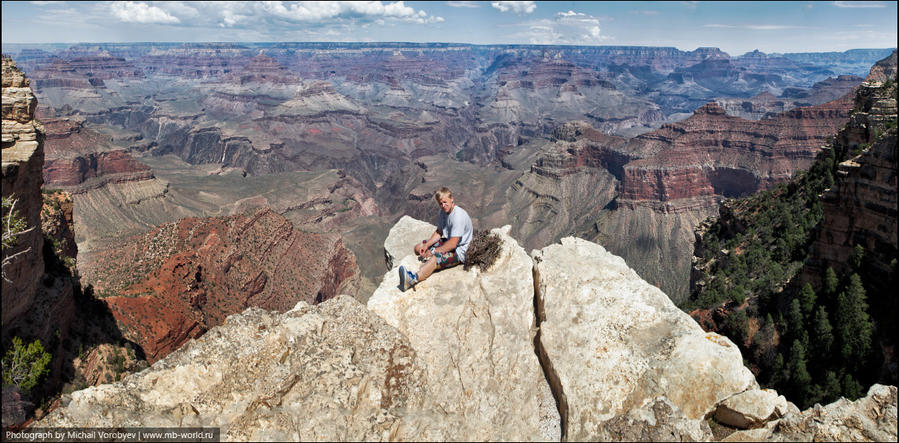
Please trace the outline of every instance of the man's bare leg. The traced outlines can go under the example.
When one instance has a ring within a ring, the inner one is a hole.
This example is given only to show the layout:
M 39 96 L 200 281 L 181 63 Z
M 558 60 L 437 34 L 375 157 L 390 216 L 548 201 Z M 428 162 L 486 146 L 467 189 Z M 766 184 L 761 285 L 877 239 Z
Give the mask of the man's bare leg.
M 435 257 L 431 256 L 425 264 L 421 266 L 418 272 L 418 282 L 421 282 L 428 278 L 435 270 L 437 265 Z

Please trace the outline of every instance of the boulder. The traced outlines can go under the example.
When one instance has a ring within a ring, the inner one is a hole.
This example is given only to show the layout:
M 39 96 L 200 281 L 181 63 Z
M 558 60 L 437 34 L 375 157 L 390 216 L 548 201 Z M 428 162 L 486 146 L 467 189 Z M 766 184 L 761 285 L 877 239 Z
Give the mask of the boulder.
M 560 434 L 558 410 L 534 349 L 535 323 L 533 296 L 532 260 L 509 234 L 509 225 L 492 231 L 502 239 L 502 249 L 494 266 L 483 274 L 477 269 L 466 271 L 460 266 L 436 272 L 427 280 L 404 292 L 400 291 L 398 274 L 395 269 L 388 272 L 368 302 L 368 308 L 406 335 L 417 355 L 426 363 L 428 384 L 432 390 L 430 394 L 444 411 L 466 418 L 450 438 L 470 441 L 521 440 L 559 440 Z M 392 230 L 384 249 L 390 251 L 389 239 L 399 232 L 425 232 L 429 230 L 415 231 L 422 223 L 403 217 Z M 420 266 L 410 249 L 395 265 L 404 265 L 414 270 Z
M 788 411 L 788 403 L 785 397 L 770 389 L 756 389 L 737 394 L 725 400 L 719 404 L 714 416 L 715 420 L 726 425 L 743 429 L 756 428 L 771 420 L 784 416 Z
M 385 259 L 388 270 L 400 265 L 397 262 L 407 255 L 414 255 L 413 249 L 416 243 L 428 239 L 437 230 L 434 225 L 404 215 L 390 230 L 384 244 Z
M 850 401 L 844 398 L 825 406 L 818 405 L 801 412 L 790 412 L 782 419 L 770 422 L 763 428 L 736 432 L 726 437 L 723 441 L 897 441 L 897 387 L 875 384 L 869 390 L 866 396 L 855 401 Z
M 550 379 L 554 384 L 568 440 L 609 440 L 643 434 L 638 429 L 623 437 L 614 434 L 611 425 L 634 410 L 661 399 L 670 412 L 698 422 L 714 411 L 718 403 L 734 394 L 758 387 L 753 375 L 743 365 L 740 351 L 729 339 L 714 333 L 706 333 L 685 313 L 679 310 L 663 292 L 644 281 L 618 257 L 608 252 L 602 247 L 584 240 L 569 237 L 556 244 L 532 253 L 535 263 L 534 275 L 540 325 L 539 345 L 551 364 Z M 693 426 L 678 426 L 693 433 L 701 426 L 697 423 Z M 653 420 L 636 420 L 635 424 L 644 423 L 648 427 Z
M 113 427 L 144 426 L 173 427 L 219 427 L 223 440 L 259 441 L 444 440 L 457 425 L 453 418 L 434 408 L 427 389 L 425 368 L 406 338 L 349 296 L 343 295 L 313 307 L 302 301 L 283 315 L 253 307 L 243 313 L 229 316 L 225 323 L 164 358 L 145 371 L 128 376 L 120 382 L 87 388 L 61 400 L 64 405 L 38 423 L 37 427 Z

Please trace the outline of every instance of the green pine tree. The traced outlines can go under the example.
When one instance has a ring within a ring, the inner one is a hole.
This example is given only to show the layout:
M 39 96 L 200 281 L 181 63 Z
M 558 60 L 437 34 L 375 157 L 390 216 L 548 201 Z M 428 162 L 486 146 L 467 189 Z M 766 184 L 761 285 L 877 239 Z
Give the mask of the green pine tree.
M 864 288 L 858 274 L 852 274 L 846 290 L 838 295 L 836 323 L 837 335 L 840 341 L 840 351 L 845 363 L 850 367 L 855 369 L 861 366 L 870 352 L 873 330 L 873 325 L 867 312 L 868 307 Z
M 812 378 L 807 369 L 806 346 L 798 339 L 794 339 L 790 349 L 790 360 L 789 364 L 790 380 L 790 386 L 794 396 L 803 407 L 807 407 L 809 384 L 810 386 Z
M 842 396 L 843 396 L 851 400 L 859 399 L 863 395 L 862 388 L 861 384 L 857 381 L 849 373 L 845 373 L 843 377 L 841 385 L 842 389 Z
M 825 273 L 824 282 L 824 291 L 827 296 L 832 300 L 836 297 L 839 286 L 839 280 L 833 268 L 829 267 L 828 268 Z
M 838 399 L 841 395 L 842 390 L 839 378 L 834 371 L 828 370 L 825 374 L 823 387 L 824 392 L 823 403 L 829 403 Z
M 814 310 L 817 298 L 812 286 L 807 282 L 800 292 L 799 299 L 804 319 L 808 322 L 812 317 Z
M 833 332 L 826 310 L 824 306 L 819 306 L 813 321 L 813 335 L 814 333 L 813 348 L 816 356 L 815 360 L 819 362 L 824 361 L 830 353 L 834 339 Z
M 791 303 L 787 318 L 790 335 L 792 338 L 801 340 L 805 346 L 808 344 L 808 333 L 805 327 L 804 316 L 801 307 L 800 301 L 798 298 L 794 298 Z

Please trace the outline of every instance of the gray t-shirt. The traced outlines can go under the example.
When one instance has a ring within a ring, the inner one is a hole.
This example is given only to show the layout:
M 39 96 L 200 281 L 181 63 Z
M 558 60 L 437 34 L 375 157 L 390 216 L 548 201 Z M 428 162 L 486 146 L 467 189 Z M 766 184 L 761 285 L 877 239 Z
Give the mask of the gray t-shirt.
M 443 238 L 461 237 L 455 249 L 460 262 L 464 262 L 466 257 L 465 254 L 472 239 L 473 235 L 473 227 L 471 219 L 465 210 L 456 205 L 449 215 L 440 210 L 437 225 L 437 230 Z

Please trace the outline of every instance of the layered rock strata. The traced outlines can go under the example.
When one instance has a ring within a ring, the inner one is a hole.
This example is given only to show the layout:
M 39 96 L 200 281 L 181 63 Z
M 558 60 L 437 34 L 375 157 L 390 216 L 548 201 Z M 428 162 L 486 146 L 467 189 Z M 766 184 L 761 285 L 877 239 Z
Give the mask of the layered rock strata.
M 95 254 L 90 262 L 81 266 L 82 275 L 105 300 L 127 338 L 139 344 L 150 362 L 160 359 L 190 339 L 198 337 L 210 328 L 222 323 L 227 316 L 253 306 L 284 312 L 298 301 L 317 303 L 341 294 L 354 294 L 358 290 L 360 275 L 354 257 L 337 235 L 299 232 L 288 220 L 268 209 L 262 209 L 252 213 L 227 217 L 205 218 L 186 218 L 176 223 L 165 224 L 144 235 L 137 236 L 116 248 Z
M 37 102 L 30 87 L 30 81 L 18 70 L 14 61 L 3 55 L 2 62 L 2 196 L 16 201 L 12 209 L 25 221 L 28 231 L 16 236 L 16 246 L 3 250 L 2 319 L 4 332 L 11 322 L 29 309 L 37 293 L 40 278 L 45 270 L 42 255 L 43 239 L 40 229 L 40 214 L 43 201 L 41 195 L 42 178 L 41 171 L 44 162 L 43 127 L 33 118 Z M 4 221 L 8 214 L 4 214 Z
M 837 135 L 839 143 L 852 149 L 861 150 L 859 154 L 839 164 L 836 182 L 821 198 L 825 218 L 814 240 L 803 278 L 817 280 L 829 266 L 838 272 L 850 271 L 850 259 L 857 245 L 865 248 L 867 261 L 873 265 L 882 276 L 892 273 L 890 261 L 896 258 L 899 242 L 897 238 L 897 176 L 899 172 L 899 155 L 897 151 L 897 131 L 895 127 L 897 116 L 896 87 L 885 89 L 879 84 L 863 84 L 859 89 L 857 99 L 859 106 L 846 128 Z M 888 281 L 872 282 L 889 294 Z M 894 68 L 896 60 L 894 52 L 892 61 Z
M 852 96 L 845 96 L 840 99 L 823 105 L 792 110 L 771 119 L 752 121 L 729 116 L 717 103 L 710 103 L 697 110 L 692 117 L 682 122 L 664 127 L 640 138 L 658 150 L 658 154 L 648 158 L 632 161 L 625 166 L 620 195 L 622 199 L 666 201 L 705 195 L 741 196 L 772 187 L 776 183 L 789 180 L 794 171 L 807 168 L 828 136 L 836 132 L 849 117 L 848 111 L 852 108 Z

